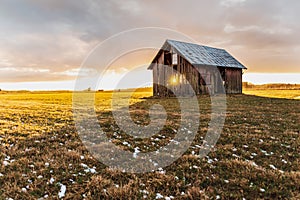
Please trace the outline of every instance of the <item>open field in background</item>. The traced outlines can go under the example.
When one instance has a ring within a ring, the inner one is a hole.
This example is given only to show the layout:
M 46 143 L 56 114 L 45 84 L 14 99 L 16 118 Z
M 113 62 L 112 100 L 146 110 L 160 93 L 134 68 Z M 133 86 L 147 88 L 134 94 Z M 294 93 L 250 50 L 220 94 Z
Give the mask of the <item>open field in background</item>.
M 82 144 L 77 134 L 72 116 L 72 93 L 67 92 L 19 93 L 0 93 L 0 199 L 11 198 L 16 199 L 57 198 L 64 193 L 64 199 L 102 199 L 106 198 L 127 199 L 134 196 L 138 199 L 153 199 L 157 197 L 181 199 L 197 199 L 201 198 L 214 199 L 218 198 L 225 199 L 245 199 L 261 198 L 274 199 L 278 198 L 295 199 L 300 199 L 300 131 L 300 101 L 286 98 L 294 98 L 298 91 L 276 94 L 272 91 L 245 91 L 248 95 L 228 95 L 227 100 L 227 116 L 221 136 L 215 148 L 207 157 L 200 159 L 196 156 L 209 122 L 210 116 L 210 101 L 207 96 L 199 98 L 201 114 L 199 133 L 186 153 L 171 165 L 158 171 L 144 174 L 131 174 L 109 169 L 91 156 Z M 166 99 L 140 98 L 150 96 L 151 92 L 136 92 L 131 100 L 131 116 L 137 123 L 144 124 L 150 123 L 147 108 L 156 103 L 164 105 L 168 113 L 168 122 L 161 133 L 137 143 L 116 127 L 110 108 L 110 102 L 111 92 L 97 92 L 96 97 L 96 107 L 98 118 L 100 123 L 114 143 L 131 152 L 136 145 L 140 147 L 141 151 L 152 151 L 165 144 L 175 135 L 179 112 L 176 98 Z M 267 94 L 282 98 L 271 98 L 252 96 L 258 93 L 263 96 Z M 66 187 L 66 192 L 60 191 Z
M 282 89 L 243 89 L 243 92 L 244 94 L 253 95 L 265 97 L 278 98 L 295 99 L 299 99 L 300 101 L 300 89 L 296 90 Z

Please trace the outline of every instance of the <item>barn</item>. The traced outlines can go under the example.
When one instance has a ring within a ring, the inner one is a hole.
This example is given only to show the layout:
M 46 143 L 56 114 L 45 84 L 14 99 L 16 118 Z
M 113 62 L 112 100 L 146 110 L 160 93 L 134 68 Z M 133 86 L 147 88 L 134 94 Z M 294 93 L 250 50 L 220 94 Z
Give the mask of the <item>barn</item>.
M 206 94 L 216 94 L 220 93 L 233 94 L 238 94 L 242 93 L 242 78 L 243 70 L 248 69 L 225 50 L 196 44 L 172 40 L 166 40 L 162 47 L 156 55 L 148 68 L 153 74 L 153 95 L 163 97 L 174 96 L 174 90 L 176 94 L 182 96 L 186 96 Z

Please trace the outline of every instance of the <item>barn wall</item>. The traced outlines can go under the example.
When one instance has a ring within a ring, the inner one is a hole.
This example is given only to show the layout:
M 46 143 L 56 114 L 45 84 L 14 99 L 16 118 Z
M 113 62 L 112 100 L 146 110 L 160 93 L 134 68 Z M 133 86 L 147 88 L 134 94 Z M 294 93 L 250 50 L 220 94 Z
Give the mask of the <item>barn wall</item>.
M 172 62 L 172 55 L 168 52 L 163 52 L 157 59 L 155 64 L 153 68 L 153 95 L 163 97 L 173 96 L 172 90 L 181 96 L 190 96 L 194 94 L 198 95 L 203 94 L 208 94 L 223 93 L 223 82 L 224 80 L 226 93 L 231 94 L 238 94 L 242 93 L 242 69 L 230 68 L 218 68 L 210 66 L 205 66 L 197 67 L 197 69 L 185 59 L 178 54 L 177 61 L 177 66 L 170 65 Z M 170 67 L 165 68 L 158 65 L 164 65 Z M 175 84 L 172 80 L 175 78 L 177 81 Z M 189 83 L 193 88 L 188 87 Z M 175 68 L 177 68 L 177 74 Z M 168 88 L 164 86 L 165 84 Z M 200 72 L 199 74 L 198 69 Z
M 158 66 L 157 61 L 154 66 L 152 71 L 153 75 L 153 96 L 157 96 L 158 92 L 158 74 L 159 76 L 158 71 Z
M 172 63 L 172 59 L 171 54 L 167 52 L 163 52 L 157 59 L 155 62 L 157 62 L 156 63 L 153 68 L 153 95 L 156 96 L 164 97 L 168 96 L 172 96 L 172 92 L 165 86 L 167 86 L 171 88 L 170 81 L 174 73 L 174 71 L 170 63 Z M 166 66 L 170 66 L 167 68 L 162 67 L 162 65 Z
M 157 69 L 158 75 L 158 87 L 156 96 L 161 96 L 165 91 L 164 92 L 165 88 L 163 87 L 164 83 L 164 78 L 165 74 L 163 68 L 159 67 L 159 65 L 164 64 L 164 53 L 162 53 L 160 57 L 158 59 L 158 71 Z
M 178 93 L 182 96 L 189 96 L 193 94 L 193 89 L 197 95 L 199 90 L 198 82 L 199 76 L 197 71 L 187 60 L 182 57 L 178 55 L 178 71 L 180 74 L 179 81 L 177 84 Z M 192 87 L 192 88 L 187 86 L 190 84 Z
M 225 71 L 225 85 L 226 93 L 231 94 L 241 94 L 242 92 L 242 69 L 230 68 L 226 68 Z

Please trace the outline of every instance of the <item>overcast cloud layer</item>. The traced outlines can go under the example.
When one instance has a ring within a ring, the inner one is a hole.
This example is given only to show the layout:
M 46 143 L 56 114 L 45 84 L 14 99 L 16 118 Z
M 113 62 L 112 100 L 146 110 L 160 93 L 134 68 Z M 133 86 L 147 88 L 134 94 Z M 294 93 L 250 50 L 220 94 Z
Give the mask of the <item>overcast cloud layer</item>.
M 249 68 L 248 72 L 271 72 L 300 73 L 300 38 L 299 34 L 300 28 L 300 1 L 296 0 L 285 1 L 281 0 L 219 0 L 201 1 L 197 0 L 177 1 L 172 0 L 158 1 L 147 1 L 133 0 L 123 1 L 113 0 L 109 1 L 49 0 L 40 1 L 30 0 L 18 1 L 12 0 L 2 0 L 0 8 L 0 82 L 73 80 L 81 63 L 90 50 L 98 43 L 115 34 L 128 29 L 153 26 L 173 29 L 188 35 L 200 43 L 226 49 Z M 143 62 L 151 61 L 153 54 L 147 54 Z

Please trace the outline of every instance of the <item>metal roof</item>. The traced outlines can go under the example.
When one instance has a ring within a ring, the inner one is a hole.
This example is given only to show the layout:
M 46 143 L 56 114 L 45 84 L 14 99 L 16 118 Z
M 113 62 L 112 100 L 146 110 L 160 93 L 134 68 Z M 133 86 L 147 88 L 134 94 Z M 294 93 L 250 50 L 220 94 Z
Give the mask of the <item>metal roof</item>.
M 166 40 L 162 48 L 164 50 L 169 50 L 170 48 L 174 51 L 179 54 L 183 57 L 194 66 L 208 65 L 209 66 L 230 67 L 235 68 L 248 69 L 225 50 L 196 44 L 172 40 Z M 148 69 L 152 69 L 152 65 L 150 65 Z M 158 56 L 161 52 L 161 50 L 158 54 Z

